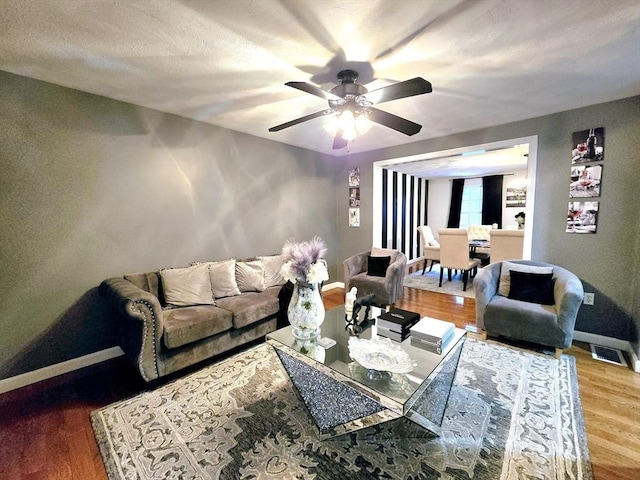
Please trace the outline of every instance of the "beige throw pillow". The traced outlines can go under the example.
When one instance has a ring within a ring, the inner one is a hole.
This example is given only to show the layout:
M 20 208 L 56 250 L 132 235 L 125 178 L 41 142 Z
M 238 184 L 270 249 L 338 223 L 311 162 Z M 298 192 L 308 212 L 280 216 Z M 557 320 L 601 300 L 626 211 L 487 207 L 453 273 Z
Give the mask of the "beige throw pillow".
M 284 278 L 280 273 L 280 271 L 285 262 L 285 258 L 284 255 L 273 255 L 271 256 L 261 256 L 257 257 L 262 263 L 264 267 L 264 280 L 265 288 L 284 285 L 286 282 Z
M 215 305 L 211 289 L 211 285 L 209 277 L 209 268 L 207 264 L 202 264 L 185 268 L 165 269 L 160 271 L 165 299 L 167 304 L 175 307 L 194 305 Z
M 397 250 L 391 249 L 386 249 L 377 247 L 373 247 L 370 256 L 375 257 L 385 257 L 390 256 L 390 264 L 392 264 L 396 261 L 398 254 Z
M 501 265 L 501 269 L 499 282 L 498 295 L 509 297 L 509 295 L 511 280 L 509 272 L 512 270 L 519 272 L 546 274 L 553 273 L 553 267 L 538 266 L 519 264 L 506 261 L 503 261 Z
M 212 290 L 214 298 L 220 298 L 240 295 L 241 293 L 236 282 L 235 269 L 235 265 L 236 263 L 234 259 L 209 263 L 210 283 L 210 289 Z
M 240 292 L 246 292 L 255 291 L 260 292 L 265 289 L 264 271 L 265 272 L 263 263 L 258 260 L 245 262 L 236 262 L 235 270 L 236 278 L 236 282 Z

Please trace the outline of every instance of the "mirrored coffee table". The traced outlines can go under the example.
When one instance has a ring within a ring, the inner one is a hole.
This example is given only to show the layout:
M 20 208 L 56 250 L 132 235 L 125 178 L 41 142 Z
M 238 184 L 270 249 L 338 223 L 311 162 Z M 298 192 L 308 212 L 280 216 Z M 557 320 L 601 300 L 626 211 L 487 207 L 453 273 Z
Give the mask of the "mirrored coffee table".
M 409 338 L 398 345 L 417 363 L 412 371 L 404 374 L 368 370 L 352 360 L 349 354 L 348 343 L 350 337 L 345 328 L 344 307 L 327 310 L 319 343 L 301 343 L 293 337 L 291 325 L 266 335 L 267 342 L 274 347 L 283 365 L 314 420 L 321 436 L 332 437 L 404 417 L 439 436 L 441 427 L 466 334 L 464 330 L 456 328 L 453 338 L 446 345 L 440 355 L 412 345 Z M 360 339 L 378 339 L 375 319 L 382 311 L 376 308 L 372 313 L 373 320 L 364 323 Z M 336 343 L 326 348 L 320 345 L 326 340 L 332 340 Z

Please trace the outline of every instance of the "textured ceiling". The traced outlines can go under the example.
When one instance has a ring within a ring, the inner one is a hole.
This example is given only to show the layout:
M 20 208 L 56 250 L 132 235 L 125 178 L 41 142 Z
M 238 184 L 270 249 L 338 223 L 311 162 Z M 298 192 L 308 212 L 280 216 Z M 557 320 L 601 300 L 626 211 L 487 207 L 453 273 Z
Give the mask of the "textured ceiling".
M 552 0 L 349 0 L 243 0 L 221 1 L 159 0 L 123 1 L 57 0 L 1 0 L 0 5 L 0 69 L 60 85 L 167 112 L 300 147 L 334 155 L 366 151 L 491 126 L 640 94 L 640 2 L 636 0 Z M 323 99 L 283 86 L 286 81 L 309 81 L 329 90 L 336 82 L 336 73 L 347 66 L 356 69 L 369 89 L 420 76 L 433 83 L 433 93 L 384 103 L 379 108 L 424 125 L 419 134 L 409 137 L 380 125 L 342 150 L 332 150 L 332 140 L 317 119 L 271 134 L 267 128 L 328 107 Z

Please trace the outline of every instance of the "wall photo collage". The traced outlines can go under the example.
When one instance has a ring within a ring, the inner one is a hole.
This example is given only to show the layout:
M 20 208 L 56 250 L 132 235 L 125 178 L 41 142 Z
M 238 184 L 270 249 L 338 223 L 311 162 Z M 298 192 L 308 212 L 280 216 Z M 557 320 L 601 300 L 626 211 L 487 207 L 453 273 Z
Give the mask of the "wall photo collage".
M 360 227 L 360 176 L 359 167 L 356 167 L 350 170 L 348 182 L 349 188 L 349 227 Z
M 593 200 L 600 198 L 604 156 L 604 128 L 599 127 L 573 133 L 572 137 L 571 166 L 569 184 L 569 196 L 571 200 L 568 205 L 566 228 L 566 233 L 588 233 L 595 234 L 597 230 L 600 200 Z

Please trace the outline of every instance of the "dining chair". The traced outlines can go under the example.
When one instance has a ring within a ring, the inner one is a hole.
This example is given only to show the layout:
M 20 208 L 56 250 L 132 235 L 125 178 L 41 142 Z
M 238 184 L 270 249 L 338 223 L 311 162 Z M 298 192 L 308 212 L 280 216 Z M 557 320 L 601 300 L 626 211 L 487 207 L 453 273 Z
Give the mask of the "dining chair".
M 448 270 L 448 280 L 451 281 L 452 274 L 451 270 L 461 270 L 463 275 L 463 291 L 466 291 L 470 271 L 474 276 L 480 263 L 479 259 L 471 259 L 469 256 L 469 241 L 467 229 L 457 228 L 447 228 L 438 230 L 440 245 L 440 279 L 439 286 L 442 286 L 443 273 L 445 268 Z
M 493 225 L 470 225 L 468 229 L 468 237 L 470 241 L 475 240 L 490 241 L 490 233 L 493 229 Z M 480 260 L 482 265 L 486 265 L 491 261 L 490 256 L 491 252 L 489 247 L 477 246 L 473 252 L 473 258 L 476 258 Z
M 492 263 L 499 262 L 506 260 L 515 260 L 523 258 L 524 230 L 491 230 L 490 235 L 490 254 Z
M 431 272 L 434 263 L 439 263 L 440 259 L 440 245 L 434 236 L 432 230 L 429 226 L 424 225 L 417 228 L 420 235 L 423 249 L 423 257 L 425 262 L 422 273 L 423 276 L 430 260 L 429 271 Z

